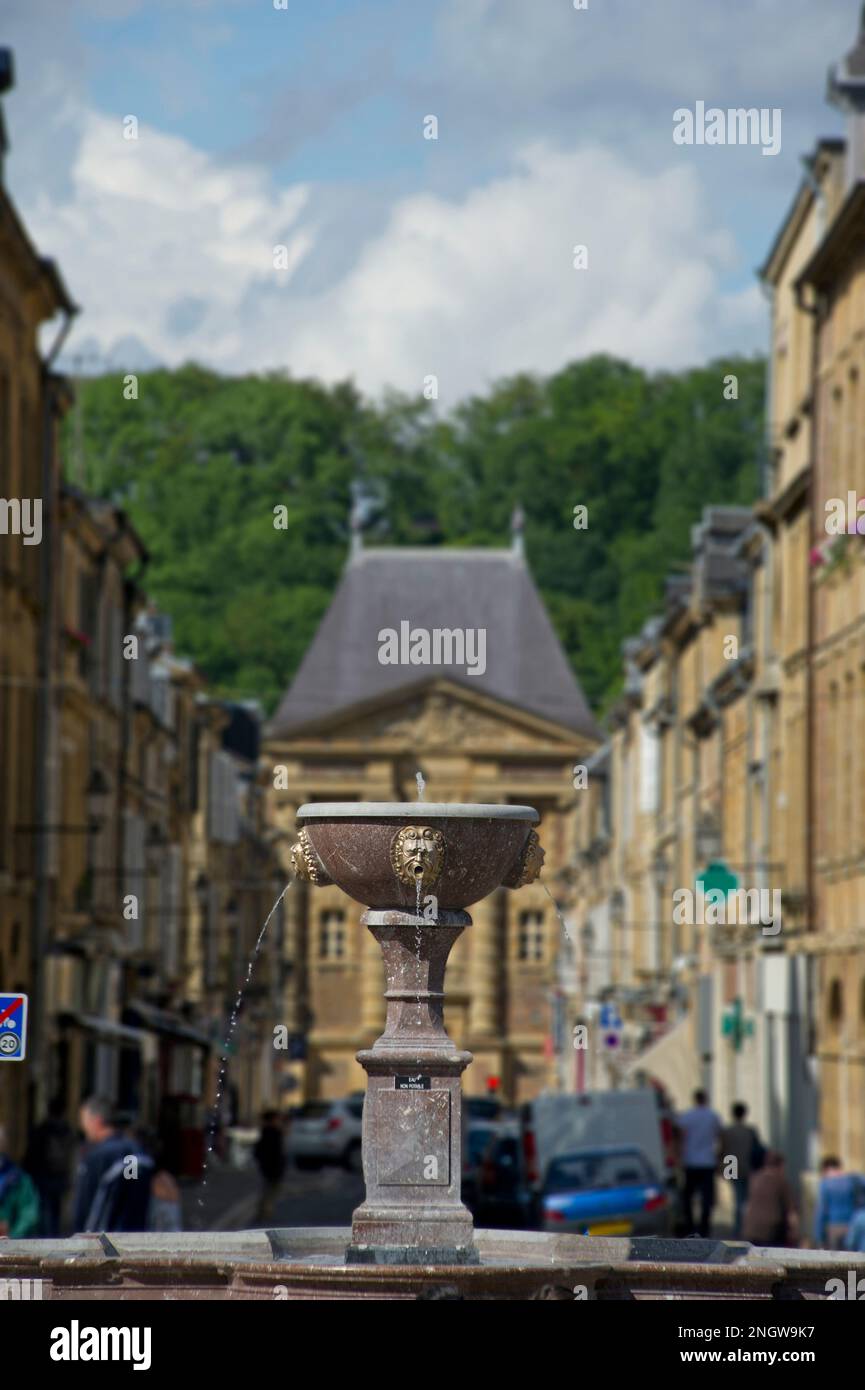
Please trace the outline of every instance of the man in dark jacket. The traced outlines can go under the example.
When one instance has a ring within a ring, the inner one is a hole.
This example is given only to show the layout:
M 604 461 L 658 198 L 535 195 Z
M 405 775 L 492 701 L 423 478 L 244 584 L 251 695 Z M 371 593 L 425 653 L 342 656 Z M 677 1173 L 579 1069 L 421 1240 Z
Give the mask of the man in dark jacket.
M 132 1139 L 119 1133 L 113 1121 L 113 1108 L 110 1102 L 101 1097 L 91 1097 L 80 1106 L 79 1121 L 88 1145 L 78 1171 L 74 1207 L 73 1230 L 77 1232 L 139 1232 L 147 1230 L 151 1180 L 154 1166 L 153 1161 Z
M 60 1236 L 63 1201 L 70 1184 L 74 1162 L 76 1143 L 74 1132 L 66 1119 L 62 1099 L 56 1098 L 49 1105 L 47 1118 L 37 1125 L 33 1133 L 24 1166 L 32 1177 L 40 1196 L 42 1211 L 42 1234 L 48 1238 Z

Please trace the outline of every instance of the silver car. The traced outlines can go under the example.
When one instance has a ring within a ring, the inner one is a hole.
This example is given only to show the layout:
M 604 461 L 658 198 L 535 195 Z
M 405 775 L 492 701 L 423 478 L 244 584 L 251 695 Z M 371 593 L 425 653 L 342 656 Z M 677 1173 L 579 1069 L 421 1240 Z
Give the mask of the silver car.
M 327 1163 L 337 1163 L 354 1172 L 361 1172 L 361 1131 L 364 1100 L 362 1096 L 331 1101 L 321 1100 L 308 1101 L 291 1114 L 286 1150 L 298 1168 L 317 1168 Z

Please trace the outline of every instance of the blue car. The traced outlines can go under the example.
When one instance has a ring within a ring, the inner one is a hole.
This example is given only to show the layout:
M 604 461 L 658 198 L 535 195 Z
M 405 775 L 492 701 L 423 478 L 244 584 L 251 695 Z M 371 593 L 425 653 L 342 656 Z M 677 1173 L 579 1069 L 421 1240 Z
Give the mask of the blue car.
M 668 1235 L 671 1228 L 671 1210 L 667 1191 L 640 1148 L 632 1146 L 605 1146 L 558 1155 L 550 1162 L 540 1193 L 540 1222 L 542 1229 L 552 1232 L 593 1235 Z

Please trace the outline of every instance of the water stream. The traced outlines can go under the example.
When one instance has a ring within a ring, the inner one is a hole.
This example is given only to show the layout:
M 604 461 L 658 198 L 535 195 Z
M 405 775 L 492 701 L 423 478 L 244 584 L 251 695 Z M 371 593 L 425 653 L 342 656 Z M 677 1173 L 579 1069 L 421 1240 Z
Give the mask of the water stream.
M 418 963 L 418 980 L 420 983 L 421 973 L 421 950 L 422 946 L 421 923 L 421 904 L 422 878 L 420 874 L 416 878 L 416 922 L 415 926 L 416 944 L 416 951 Z M 426 783 L 421 771 L 417 770 L 416 774 L 417 794 L 418 803 L 423 802 Z M 421 1000 L 420 991 L 417 996 L 417 1002 L 419 1006 Z M 418 1026 L 421 1026 L 420 1009 L 418 1015 Z
M 561 924 L 565 939 L 569 944 L 572 942 L 565 919 L 559 909 L 555 899 L 541 876 L 538 881 L 552 904 L 555 912 Z
M 217 1081 L 216 1097 L 210 1111 L 207 1128 L 208 1141 L 204 1161 L 201 1187 L 202 1191 L 198 1198 L 198 1205 L 201 1209 L 204 1204 L 203 1190 L 206 1186 L 210 1156 L 213 1152 L 213 1143 L 221 1109 L 229 1058 L 228 1051 L 238 1019 L 245 991 L 251 981 L 254 968 L 261 950 L 266 931 L 271 920 L 292 884 L 290 879 L 284 887 L 267 915 L 247 964 L 246 976 L 239 988 L 230 1017 L 228 1031 L 223 1042 L 223 1049 Z

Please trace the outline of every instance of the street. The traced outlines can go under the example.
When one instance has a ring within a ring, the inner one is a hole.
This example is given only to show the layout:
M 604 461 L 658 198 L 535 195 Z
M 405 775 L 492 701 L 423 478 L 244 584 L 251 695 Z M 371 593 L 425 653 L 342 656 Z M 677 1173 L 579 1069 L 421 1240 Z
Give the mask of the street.
M 350 1226 L 353 1209 L 364 1199 L 363 1177 L 335 1165 L 315 1171 L 288 1170 L 283 1184 L 282 1195 L 276 1205 L 272 1225 L 282 1227 L 329 1226 Z M 227 1230 L 250 1229 L 262 1224 L 256 1220 L 260 1186 L 257 1170 L 253 1167 L 242 1168 L 214 1167 L 204 1184 L 183 1184 L 182 1191 L 184 1226 L 190 1230 Z

